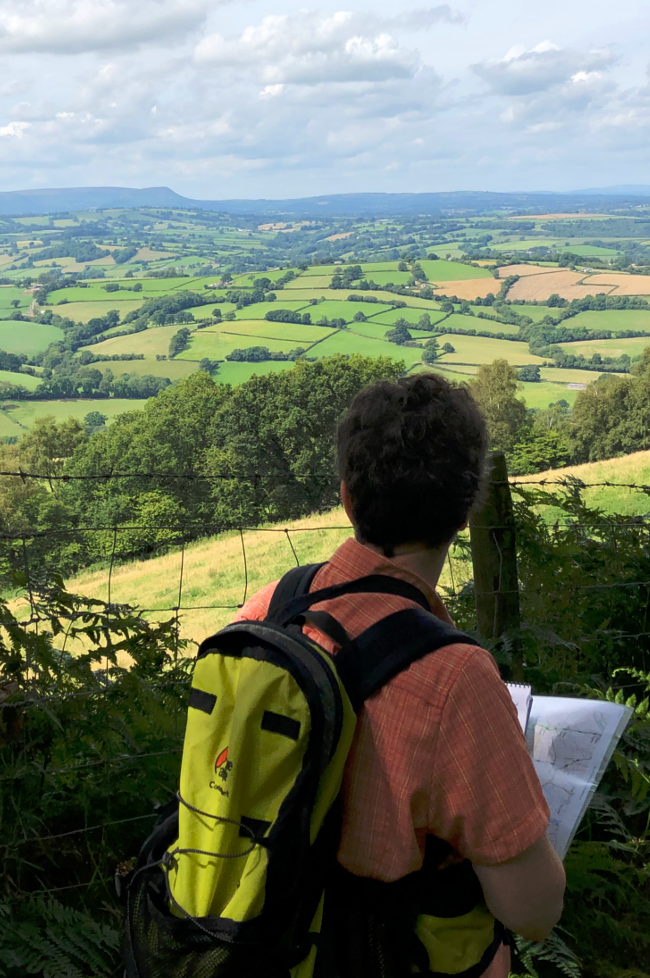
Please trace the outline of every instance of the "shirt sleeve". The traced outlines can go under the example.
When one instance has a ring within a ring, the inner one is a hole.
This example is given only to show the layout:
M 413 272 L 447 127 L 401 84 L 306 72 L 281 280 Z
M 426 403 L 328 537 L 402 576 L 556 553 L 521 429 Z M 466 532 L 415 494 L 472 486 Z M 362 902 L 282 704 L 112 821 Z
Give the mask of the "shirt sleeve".
M 253 621 L 265 618 L 271 601 L 272 596 L 278 582 L 275 581 L 270 583 L 257 592 L 239 609 L 233 617 L 231 623 L 246 620 Z
M 444 705 L 434 758 L 429 829 L 437 836 L 449 842 L 462 856 L 479 865 L 495 865 L 521 853 L 541 837 L 547 829 L 550 814 L 535 769 L 526 749 L 525 739 L 518 721 L 515 707 L 493 659 L 485 650 L 475 649 L 458 675 Z

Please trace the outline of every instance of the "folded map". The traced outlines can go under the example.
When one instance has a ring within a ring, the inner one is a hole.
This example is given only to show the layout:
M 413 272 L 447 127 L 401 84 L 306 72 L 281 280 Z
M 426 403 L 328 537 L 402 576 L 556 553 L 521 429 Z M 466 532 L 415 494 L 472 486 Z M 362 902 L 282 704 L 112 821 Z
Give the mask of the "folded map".
M 507 684 L 526 737 L 526 743 L 551 812 L 547 835 L 559 857 L 563 860 L 573 838 L 633 711 L 630 707 L 606 701 L 546 696 L 531 696 L 531 687 Z

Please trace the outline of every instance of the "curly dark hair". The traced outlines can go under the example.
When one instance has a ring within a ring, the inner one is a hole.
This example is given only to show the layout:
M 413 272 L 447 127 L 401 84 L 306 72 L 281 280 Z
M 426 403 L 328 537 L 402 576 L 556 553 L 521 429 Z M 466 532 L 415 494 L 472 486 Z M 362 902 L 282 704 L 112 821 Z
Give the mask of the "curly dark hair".
M 449 541 L 465 521 L 481 487 L 484 476 L 488 441 L 485 421 L 467 386 L 453 386 L 440 375 L 432 373 L 403 377 L 396 381 L 379 381 L 363 389 L 354 399 L 337 429 L 337 456 L 339 477 L 346 483 L 358 536 L 362 541 L 382 547 L 386 556 L 392 556 L 397 545 L 409 543 L 425 543 L 428 547 L 436 548 Z

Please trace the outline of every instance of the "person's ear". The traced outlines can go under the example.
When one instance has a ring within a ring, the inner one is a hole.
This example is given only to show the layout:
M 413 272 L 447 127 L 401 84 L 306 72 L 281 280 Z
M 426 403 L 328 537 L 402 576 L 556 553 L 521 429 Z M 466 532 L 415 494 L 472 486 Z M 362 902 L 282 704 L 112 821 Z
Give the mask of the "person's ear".
M 351 523 L 354 525 L 353 510 L 351 500 L 346 483 L 342 480 L 340 487 L 340 493 L 343 506 L 347 516 Z

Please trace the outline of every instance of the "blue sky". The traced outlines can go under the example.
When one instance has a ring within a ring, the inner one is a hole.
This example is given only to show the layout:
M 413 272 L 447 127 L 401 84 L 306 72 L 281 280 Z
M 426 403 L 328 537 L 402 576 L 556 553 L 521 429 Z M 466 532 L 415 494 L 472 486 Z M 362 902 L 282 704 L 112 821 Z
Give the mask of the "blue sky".
M 567 190 L 614 184 L 650 183 L 650 29 L 647 0 L 573 0 L 545 0 L 543 5 L 511 0 L 466 0 L 436 5 L 357 0 L 319 6 L 287 0 L 0 0 L 0 190 L 76 186 L 167 186 L 196 198 L 283 197 L 366 191 L 523 190 Z

